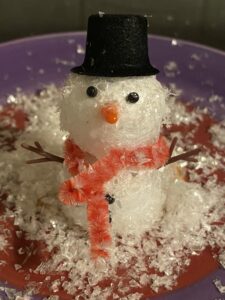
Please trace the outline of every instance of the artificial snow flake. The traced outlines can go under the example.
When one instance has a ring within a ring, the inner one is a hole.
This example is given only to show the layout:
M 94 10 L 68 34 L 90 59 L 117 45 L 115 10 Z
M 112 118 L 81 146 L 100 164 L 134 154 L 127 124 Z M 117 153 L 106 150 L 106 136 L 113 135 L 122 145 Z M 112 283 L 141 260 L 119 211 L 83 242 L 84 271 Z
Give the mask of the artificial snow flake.
M 213 280 L 213 281 L 216 287 L 221 294 L 225 294 L 225 285 L 222 284 L 221 280 L 217 279 Z

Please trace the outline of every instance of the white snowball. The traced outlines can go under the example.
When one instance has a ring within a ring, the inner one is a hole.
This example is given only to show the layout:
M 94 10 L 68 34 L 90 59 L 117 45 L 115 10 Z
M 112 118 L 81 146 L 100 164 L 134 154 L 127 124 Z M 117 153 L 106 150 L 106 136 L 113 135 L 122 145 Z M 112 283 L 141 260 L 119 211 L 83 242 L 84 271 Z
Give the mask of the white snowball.
M 137 146 L 155 142 L 158 138 L 163 120 L 167 117 L 169 110 L 167 103 L 168 90 L 162 87 L 155 76 L 114 78 L 85 76 L 83 75 L 72 74 L 69 78 L 63 90 L 64 97 L 60 103 L 60 112 L 61 128 L 69 133 L 74 140 L 83 150 L 88 152 L 98 158 L 105 154 L 110 148 L 127 147 L 132 148 Z M 107 123 L 103 118 L 100 112 L 102 106 L 111 103 L 116 104 L 119 114 L 117 123 L 113 124 Z M 128 103 L 126 100 L 127 95 L 132 92 L 139 93 L 139 101 L 135 103 Z M 98 91 L 97 97 L 92 98 L 86 95 L 86 91 L 89 86 L 95 86 Z

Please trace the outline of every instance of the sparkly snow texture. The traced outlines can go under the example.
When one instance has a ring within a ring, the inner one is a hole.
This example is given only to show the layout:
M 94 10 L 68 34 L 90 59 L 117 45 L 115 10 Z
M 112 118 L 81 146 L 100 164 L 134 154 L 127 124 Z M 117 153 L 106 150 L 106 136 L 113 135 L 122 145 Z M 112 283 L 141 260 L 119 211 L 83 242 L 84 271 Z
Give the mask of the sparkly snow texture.
M 167 89 L 163 88 L 154 76 L 115 78 L 84 76 L 71 74 L 64 88 L 64 97 L 60 104 L 61 117 L 60 117 L 62 129 L 70 133 L 76 144 L 80 146 L 83 151 L 86 151 L 98 158 L 107 153 L 110 148 L 126 147 L 131 148 L 148 143 L 154 143 L 158 138 L 163 119 L 166 118 L 169 112 L 166 102 L 168 93 Z M 116 104 L 119 111 L 119 118 L 116 124 L 110 124 L 104 121 L 100 112 L 102 106 L 111 103 Z M 130 92 L 135 92 L 139 94 L 139 101 L 133 104 L 126 101 L 126 97 Z M 95 86 L 98 91 L 97 97 L 92 98 L 86 95 L 86 91 L 89 86 Z
M 162 286 L 168 289 L 175 285 L 177 278 L 182 271 L 190 262 L 189 255 L 196 255 L 208 245 L 225 247 L 224 226 L 210 225 L 224 217 L 224 188 L 219 186 L 214 181 L 214 177 L 209 175 L 209 180 L 204 189 L 200 187 L 201 178 L 193 171 L 190 178 L 200 183 L 199 184 L 180 182 L 169 185 L 170 202 L 166 202 L 162 219 L 155 223 L 150 232 L 150 237 L 144 237 L 141 243 L 137 237 L 131 236 L 115 237 L 115 244 L 119 245 L 112 249 L 111 261 L 103 261 L 97 266 L 90 261 L 88 239 L 86 232 L 76 225 L 65 215 L 57 198 L 58 188 L 60 180 L 59 175 L 62 168 L 61 164 L 53 163 L 39 164 L 31 166 L 24 163 L 26 160 L 34 158 L 35 154 L 23 150 L 20 146 L 21 142 L 31 143 L 37 139 L 49 152 L 62 156 L 62 146 L 66 135 L 59 130 L 59 115 L 56 108 L 59 94 L 55 87 L 48 87 L 40 99 L 34 96 L 19 95 L 15 97 L 16 101 L 27 113 L 30 121 L 24 132 L 17 136 L 16 151 L 9 152 L 1 151 L 0 156 L 1 167 L 0 178 L 1 187 L 11 192 L 4 204 L 8 207 L 6 211 L 6 215 L 14 218 L 14 224 L 24 230 L 28 239 L 45 241 L 48 251 L 57 250 L 49 262 L 43 262 L 34 272 L 46 274 L 50 271 L 57 272 L 68 271 L 68 281 L 62 280 L 63 289 L 72 295 L 77 292 L 86 295 L 88 299 L 104 299 L 113 294 L 114 287 L 120 295 L 114 294 L 114 299 L 122 299 L 121 294 L 127 297 L 130 293 L 127 283 L 123 282 L 123 278 L 116 275 L 116 268 L 122 264 L 125 268 L 129 268 L 128 282 L 130 286 L 140 287 L 149 286 L 156 291 Z M 212 157 L 207 151 L 201 155 L 198 163 L 194 167 L 203 169 L 203 173 L 210 174 L 220 166 L 220 157 Z M 200 112 L 194 111 L 190 114 L 185 112 L 182 105 L 170 101 L 176 122 L 192 122 L 196 125 Z M 113 283 L 104 290 L 95 285 L 102 279 L 108 279 Z M 136 114 L 139 115 L 138 104 L 126 104 L 124 93 L 123 104 L 130 109 L 135 109 Z M 178 151 L 183 152 L 188 143 L 184 144 L 179 140 Z M 147 273 L 149 268 L 155 268 L 161 275 Z M 93 105 L 97 99 L 88 97 L 85 101 L 89 101 Z M 85 96 L 87 84 L 82 92 Z M 193 146 L 191 140 L 187 147 Z M 137 295 L 133 295 L 134 299 L 138 299 Z M 151 128 L 151 118 L 148 124 Z M 16 208 L 11 210 L 12 204 Z M 82 128 L 77 128 L 77 132 Z

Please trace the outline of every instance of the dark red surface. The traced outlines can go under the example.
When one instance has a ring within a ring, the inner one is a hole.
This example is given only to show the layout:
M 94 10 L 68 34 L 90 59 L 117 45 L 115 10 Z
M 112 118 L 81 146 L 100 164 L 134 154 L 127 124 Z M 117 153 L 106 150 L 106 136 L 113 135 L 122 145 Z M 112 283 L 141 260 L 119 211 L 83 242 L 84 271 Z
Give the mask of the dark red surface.
M 0 279 L 9 283 L 19 288 L 24 288 L 28 282 L 45 282 L 40 290 L 40 294 L 47 295 L 52 292 L 49 289 L 49 281 L 45 280 L 46 276 L 51 276 L 51 281 L 59 278 L 59 274 L 51 273 L 44 275 L 35 274 L 29 271 L 35 269 L 43 262 L 47 261 L 53 253 L 49 253 L 46 251 L 44 242 L 31 241 L 26 240 L 24 232 L 18 239 L 16 232 L 20 229 L 13 225 L 13 219 L 9 219 L 2 225 L 11 231 L 11 238 L 8 239 L 9 245 L 7 252 L 0 252 L 0 260 L 5 260 L 7 264 L 1 267 L 1 272 Z M 178 283 L 174 290 L 188 286 L 206 276 L 218 267 L 218 262 L 214 259 L 212 253 L 216 254 L 217 249 L 206 248 L 200 255 L 192 257 L 190 266 L 183 272 L 179 278 Z M 193 132 L 193 144 L 197 142 L 201 143 L 203 151 L 207 148 L 211 153 L 220 152 L 221 155 L 225 155 L 224 149 L 217 149 L 211 142 L 211 136 L 208 130 L 215 121 L 207 115 L 203 115 L 202 119 L 197 126 L 192 124 L 186 125 L 173 126 L 169 129 L 165 129 L 164 133 L 169 139 L 170 133 L 181 132 L 185 141 L 185 136 L 187 132 Z M 7 106 L 0 116 L 0 118 L 11 118 L 17 126 L 18 130 L 24 129 L 27 118 L 19 109 Z M 134 292 L 141 292 L 146 296 L 154 296 L 155 294 L 151 289 L 147 287 L 143 289 L 133 289 Z M 219 174 L 218 179 L 220 183 L 225 182 L 225 173 L 224 169 L 218 169 L 217 172 Z M 126 274 L 129 274 L 129 269 L 119 269 L 117 274 L 124 278 L 123 279 L 126 285 Z M 57 293 L 63 299 L 71 299 L 71 297 L 61 290 L 61 292 Z M 18 251 L 21 247 L 28 250 L 31 254 L 29 257 L 27 251 L 22 255 L 18 255 Z M 104 287 L 110 285 L 111 281 L 107 280 L 99 284 Z M 16 271 L 14 266 L 18 264 L 22 266 L 21 270 Z M 169 292 L 168 291 L 161 289 L 158 294 L 158 295 Z M 220 220 L 218 220 L 217 227 L 224 223 Z M 156 272 L 153 270 L 149 269 L 149 274 Z M 26 275 L 30 276 L 29 280 L 25 280 Z M 60 276 L 66 276 L 66 273 L 61 273 Z M 1 208 L 1 214 L 4 210 L 3 206 Z M 127 279 L 127 285 L 129 285 L 129 281 Z

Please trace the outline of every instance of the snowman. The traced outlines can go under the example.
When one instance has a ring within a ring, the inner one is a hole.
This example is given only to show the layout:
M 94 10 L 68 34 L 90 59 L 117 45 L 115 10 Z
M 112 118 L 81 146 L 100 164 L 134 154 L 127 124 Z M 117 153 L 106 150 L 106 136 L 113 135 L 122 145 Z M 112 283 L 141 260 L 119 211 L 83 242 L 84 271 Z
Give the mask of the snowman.
M 67 212 L 74 221 L 80 225 L 89 227 L 89 233 L 91 244 L 91 251 L 93 256 L 106 256 L 104 244 L 109 244 L 111 232 L 115 234 L 135 234 L 141 235 L 150 229 L 154 222 L 161 218 L 167 196 L 166 187 L 169 177 L 168 170 L 160 169 L 166 162 L 169 157 L 169 148 L 164 138 L 160 136 L 160 130 L 168 115 L 169 109 L 167 104 L 168 92 L 157 80 L 155 75 L 159 72 L 150 63 L 148 55 L 147 38 L 147 21 L 145 17 L 126 15 L 109 15 L 105 14 L 89 16 L 85 58 L 82 65 L 74 68 L 64 88 L 64 97 L 60 104 L 60 114 L 61 128 L 69 133 L 65 149 L 65 163 L 73 176 L 62 184 L 60 191 L 60 200 L 67 204 L 77 204 L 74 208 L 68 207 Z
M 174 167 L 164 167 L 170 158 L 171 153 L 167 141 L 160 133 L 162 125 L 166 123 L 170 111 L 167 102 L 169 92 L 156 79 L 157 70 L 150 63 L 148 55 L 147 36 L 147 21 L 145 17 L 134 15 L 93 15 L 89 17 L 88 26 L 85 58 L 81 66 L 74 67 L 63 89 L 63 97 L 59 105 L 61 129 L 69 133 L 65 145 L 64 165 L 68 172 L 59 189 L 59 199 L 66 205 L 62 208 L 69 219 L 88 230 L 92 257 L 107 257 L 109 252 L 107 247 L 111 244 L 113 235 L 130 235 L 141 236 L 152 228 L 153 224 L 162 218 L 168 198 L 170 186 L 176 181 Z

